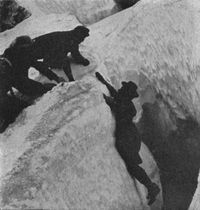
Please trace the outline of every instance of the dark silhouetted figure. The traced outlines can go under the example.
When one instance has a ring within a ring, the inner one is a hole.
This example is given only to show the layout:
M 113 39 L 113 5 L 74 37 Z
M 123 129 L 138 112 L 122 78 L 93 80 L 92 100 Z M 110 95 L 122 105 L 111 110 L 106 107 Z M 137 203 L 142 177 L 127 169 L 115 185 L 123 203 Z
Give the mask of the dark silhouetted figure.
M 12 68 L 12 87 L 16 88 L 18 90 L 22 93 L 29 96 L 40 96 L 49 91 L 53 86 L 54 88 L 55 84 L 48 85 L 44 85 L 39 82 L 33 80 L 28 78 L 28 71 L 30 67 L 33 67 L 48 78 L 57 82 L 57 83 L 65 81 L 63 78 L 59 77 L 49 69 L 49 67 L 45 65 L 42 61 L 37 61 L 37 57 L 34 57 L 33 50 L 33 43 L 30 37 L 28 36 L 20 36 L 15 39 L 11 44 L 4 52 L 2 56 L 4 58 L 11 64 Z
M 44 85 L 38 82 L 28 78 L 28 71 L 31 66 L 35 68 L 50 79 L 59 82 L 64 81 L 64 78 L 59 77 L 50 70 L 43 62 L 39 61 L 33 56 L 32 51 L 32 39 L 28 36 L 20 36 L 15 39 L 9 47 L 5 50 L 3 54 L 0 58 L 0 134 L 4 131 L 10 123 L 14 122 L 15 119 L 22 110 L 26 107 L 31 104 L 34 99 L 42 95 L 51 89 L 56 85 L 52 83 Z M 15 96 L 12 90 L 13 87 L 17 89 L 22 95 L 26 95 L 31 97 L 32 101 L 25 101 L 21 98 Z
M 10 63 L 7 59 L 3 58 L 0 57 L 0 133 L 4 132 L 7 127 L 10 123 L 14 122 L 15 119 L 22 110 L 29 105 L 29 103 L 19 99 L 18 98 L 14 96 L 12 89 L 12 76 L 13 78 L 12 71 L 12 67 Z
M 71 53 L 72 58 L 74 59 L 76 63 L 81 64 L 85 66 L 89 65 L 89 60 L 83 57 L 79 51 L 79 44 L 84 41 L 85 38 L 89 36 L 89 29 L 83 26 L 77 26 L 76 28 L 70 31 L 58 31 L 50 33 L 37 37 L 33 40 L 34 42 L 34 52 L 35 56 L 39 59 L 43 59 L 43 61 L 48 67 L 55 68 L 62 68 L 70 81 L 74 81 L 74 78 L 71 70 L 69 58 L 67 57 L 68 53 Z
M 107 96 L 104 93 L 103 95 L 106 102 L 110 107 L 115 117 L 116 122 L 115 135 L 115 146 L 120 155 L 124 161 L 127 169 L 132 178 L 134 177 L 148 189 L 148 194 L 147 199 L 149 199 L 148 205 L 151 205 L 155 200 L 157 195 L 160 191 L 159 187 L 154 183 L 150 179 L 144 170 L 144 169 L 139 166 L 142 162 L 139 152 L 141 145 L 141 138 L 139 133 L 135 125 L 132 121 L 133 118 L 136 114 L 136 110 L 134 105 L 131 100 L 139 96 L 137 92 L 137 85 L 131 81 L 127 82 L 122 82 L 122 87 L 117 91 L 104 79 L 100 73 L 96 72 L 96 76 L 108 89 L 110 93 L 111 97 Z

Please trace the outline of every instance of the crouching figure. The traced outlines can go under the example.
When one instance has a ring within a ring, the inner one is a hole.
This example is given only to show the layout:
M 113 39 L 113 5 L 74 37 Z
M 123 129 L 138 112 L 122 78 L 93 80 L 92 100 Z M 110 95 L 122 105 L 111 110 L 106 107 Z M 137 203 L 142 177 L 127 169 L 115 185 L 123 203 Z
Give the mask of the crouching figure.
M 34 67 L 41 73 L 46 76 L 51 80 L 54 80 L 59 83 L 65 81 L 63 78 L 59 77 L 48 68 L 43 62 L 39 61 L 33 56 L 32 51 L 32 39 L 28 36 L 21 36 L 16 38 L 0 57 L 0 134 L 4 131 L 10 123 L 14 122 L 15 119 L 22 110 L 29 105 L 31 105 L 34 100 L 53 88 L 56 85 L 52 83 L 47 84 L 43 84 L 28 78 L 28 71 L 30 67 Z M 28 96 L 31 100 L 23 100 L 21 96 L 21 98 L 15 96 L 12 88 L 14 88 L 20 92 L 24 96 Z
M 110 107 L 115 117 L 116 122 L 115 133 L 115 146 L 118 152 L 124 161 L 127 169 L 131 177 L 136 179 L 145 186 L 148 190 L 148 194 L 147 199 L 149 199 L 148 204 L 151 205 L 156 199 L 156 197 L 160 191 L 159 187 L 154 183 L 150 179 L 144 170 L 144 169 L 139 166 L 142 162 L 139 152 L 141 145 L 141 138 L 136 126 L 132 121 L 133 118 L 136 114 L 136 110 L 134 105 L 131 100 L 138 97 L 137 89 L 137 85 L 133 82 L 129 81 L 129 82 L 122 81 L 122 87 L 118 91 L 105 80 L 100 73 L 96 72 L 96 76 L 108 89 L 110 93 L 111 97 L 107 96 L 104 93 L 103 95 L 106 102 Z
M 51 68 L 59 68 L 63 69 L 65 73 L 69 80 L 70 81 L 74 81 L 74 77 L 73 77 L 70 65 L 70 61 L 68 57 L 67 58 L 68 53 L 71 53 L 72 58 L 74 59 L 76 63 L 81 64 L 85 66 L 89 65 L 90 61 L 83 57 L 79 51 L 79 44 L 84 41 L 85 38 L 89 36 L 89 29 L 83 26 L 78 26 L 73 29 L 74 30 L 68 31 L 58 31 L 42 35 L 33 39 L 34 44 L 33 45 L 33 51 L 35 55 L 38 59 L 43 59 L 43 60 L 45 64 L 46 65 Z
M 41 83 L 31 79 L 28 76 L 28 72 L 30 67 L 33 67 L 48 78 L 57 82 L 57 83 L 66 81 L 63 78 L 59 77 L 47 66 L 42 61 L 38 61 L 34 54 L 33 53 L 33 43 L 32 39 L 28 36 L 20 36 L 15 39 L 11 44 L 4 52 L 2 56 L 5 59 L 9 62 L 12 68 L 12 75 L 13 73 L 12 82 L 12 86 L 18 90 L 23 94 L 33 97 L 36 96 L 40 96 L 49 91 L 53 86 L 54 88 L 55 84 L 51 83 L 51 85 L 44 85 Z

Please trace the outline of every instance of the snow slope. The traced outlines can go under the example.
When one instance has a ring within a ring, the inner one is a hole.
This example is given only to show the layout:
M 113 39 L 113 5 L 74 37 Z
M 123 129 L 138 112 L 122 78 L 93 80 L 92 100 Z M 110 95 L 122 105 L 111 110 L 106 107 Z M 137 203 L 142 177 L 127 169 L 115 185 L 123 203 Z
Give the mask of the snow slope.
M 44 16 L 52 14 L 58 14 L 73 15 L 83 24 L 90 24 L 98 21 L 112 14 L 117 11 L 114 9 L 115 3 L 111 0 L 59 0 L 17 0 L 20 4 L 31 11 L 33 16 Z

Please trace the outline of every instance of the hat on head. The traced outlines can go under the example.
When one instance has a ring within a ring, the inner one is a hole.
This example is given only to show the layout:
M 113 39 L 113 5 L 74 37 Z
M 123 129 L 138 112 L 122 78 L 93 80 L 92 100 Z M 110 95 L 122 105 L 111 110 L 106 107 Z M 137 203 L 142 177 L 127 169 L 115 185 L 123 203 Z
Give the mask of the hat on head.
M 139 96 L 137 92 L 137 85 L 135 83 L 131 81 L 127 82 L 126 81 L 122 81 L 122 88 L 120 90 L 122 91 L 120 91 L 122 95 L 127 96 L 131 98 L 135 98 Z
M 122 82 L 122 86 L 126 88 L 128 88 L 132 90 L 137 90 L 137 86 L 134 82 L 130 81 L 129 82 L 123 81 Z

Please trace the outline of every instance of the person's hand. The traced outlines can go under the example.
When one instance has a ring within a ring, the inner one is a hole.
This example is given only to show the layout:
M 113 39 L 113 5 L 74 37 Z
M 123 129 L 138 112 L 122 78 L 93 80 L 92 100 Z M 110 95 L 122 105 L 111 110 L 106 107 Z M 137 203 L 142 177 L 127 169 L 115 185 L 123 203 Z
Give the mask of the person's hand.
M 88 66 L 90 64 L 89 60 L 85 59 L 84 59 L 82 63 L 84 66 Z
M 66 80 L 62 77 L 58 77 L 57 82 L 58 83 L 66 82 Z

